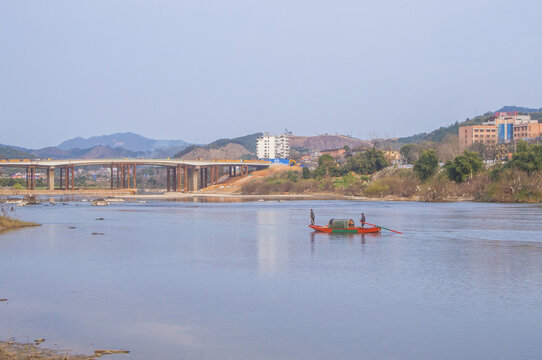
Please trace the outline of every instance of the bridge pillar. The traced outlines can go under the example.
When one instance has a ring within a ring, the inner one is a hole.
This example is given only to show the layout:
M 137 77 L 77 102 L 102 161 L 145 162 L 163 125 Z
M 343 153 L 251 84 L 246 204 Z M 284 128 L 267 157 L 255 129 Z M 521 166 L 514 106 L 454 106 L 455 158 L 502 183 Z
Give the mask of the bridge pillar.
M 183 168 L 184 192 L 187 193 L 188 191 L 188 166 L 186 165 L 185 164 Z
M 200 167 L 198 166 L 194 166 L 192 169 L 191 183 L 189 189 L 189 191 L 197 191 L 198 189 L 198 183 L 199 177 L 198 175 L 200 171 Z
M 175 191 L 180 192 L 181 192 L 181 186 L 182 188 L 181 181 L 181 166 L 179 163 L 176 168 L 176 187 Z
M 134 162 L 133 167 L 133 189 L 137 189 L 136 178 L 136 165 Z
M 177 167 L 175 166 L 167 166 L 166 170 L 167 176 L 167 192 L 172 192 L 176 191 L 178 187 L 177 182 Z
M 48 190 L 54 190 L 55 182 L 55 167 L 53 166 L 49 167 L 48 167 L 46 171 L 47 171 L 47 178 Z
M 64 171 L 65 173 L 65 188 L 63 189 L 68 190 L 69 188 L 69 169 L 68 165 L 65 165 Z
M 170 166 L 166 167 L 166 192 L 169 192 L 170 190 L 170 167 L 168 167 Z
M 125 170 L 127 178 L 126 184 L 126 188 L 130 189 L 131 188 L 130 173 L 130 166 L 129 164 L 125 164 Z

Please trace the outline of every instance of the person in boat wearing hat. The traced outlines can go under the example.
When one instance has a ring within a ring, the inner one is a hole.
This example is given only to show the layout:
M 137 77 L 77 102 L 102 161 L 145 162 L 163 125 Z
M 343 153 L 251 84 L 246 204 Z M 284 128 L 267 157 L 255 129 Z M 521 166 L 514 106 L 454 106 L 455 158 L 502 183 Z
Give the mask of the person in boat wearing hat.
M 366 219 L 364 213 L 363 214 L 362 212 L 360 221 L 361 223 L 361 227 L 364 227 Z
M 310 209 L 310 213 L 311 225 L 314 225 L 315 223 L 315 217 L 314 213 L 312 209 Z

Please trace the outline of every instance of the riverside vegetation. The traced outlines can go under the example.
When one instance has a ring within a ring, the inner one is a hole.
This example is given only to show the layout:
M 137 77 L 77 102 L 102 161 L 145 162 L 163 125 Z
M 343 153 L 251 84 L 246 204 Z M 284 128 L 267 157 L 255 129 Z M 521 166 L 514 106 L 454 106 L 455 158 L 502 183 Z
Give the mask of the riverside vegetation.
M 263 179 L 247 183 L 242 187 L 241 192 L 245 194 L 279 194 L 292 193 L 297 194 L 328 193 L 352 196 L 401 200 L 442 201 L 468 200 L 494 202 L 542 202 L 542 145 L 533 145 L 521 141 L 511 161 L 505 164 L 485 165 L 478 153 L 467 151 L 446 162 L 443 166 L 439 166 L 439 158 L 434 150 L 426 150 L 422 152 L 412 169 L 401 169 L 389 167 L 382 151 L 374 149 L 351 155 L 343 165 L 336 164 L 332 156 L 324 155 L 319 158 L 318 167 L 312 171 L 307 168 L 282 172 Z
M 4 207 L 0 207 L 0 232 L 7 230 L 17 229 L 26 227 L 35 226 L 39 226 L 39 224 L 33 222 L 29 222 L 16 219 L 8 215 L 8 211 Z

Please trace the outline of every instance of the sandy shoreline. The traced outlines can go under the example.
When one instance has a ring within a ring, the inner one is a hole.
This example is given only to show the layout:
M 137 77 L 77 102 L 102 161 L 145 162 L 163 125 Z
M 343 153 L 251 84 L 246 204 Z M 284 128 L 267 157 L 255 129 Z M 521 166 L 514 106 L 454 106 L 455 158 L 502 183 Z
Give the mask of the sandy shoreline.
M 109 190 L 105 189 L 79 190 L 68 191 L 62 190 L 22 190 L 0 189 L 0 196 L 9 197 L 18 197 L 31 195 L 36 196 L 73 196 L 87 198 L 116 198 L 140 200 L 176 200 L 200 198 L 205 199 L 215 199 L 221 201 L 255 201 L 262 200 L 266 201 L 293 200 L 338 200 L 361 201 L 409 201 L 413 202 L 424 201 L 419 196 L 405 197 L 390 196 L 376 197 L 350 196 L 333 193 L 289 194 L 268 194 L 264 195 L 242 194 L 229 192 L 211 191 L 198 191 L 189 193 L 175 192 L 139 193 L 133 190 Z M 451 202 L 476 201 L 472 198 L 460 197 L 451 197 L 446 199 L 437 201 L 438 202 Z

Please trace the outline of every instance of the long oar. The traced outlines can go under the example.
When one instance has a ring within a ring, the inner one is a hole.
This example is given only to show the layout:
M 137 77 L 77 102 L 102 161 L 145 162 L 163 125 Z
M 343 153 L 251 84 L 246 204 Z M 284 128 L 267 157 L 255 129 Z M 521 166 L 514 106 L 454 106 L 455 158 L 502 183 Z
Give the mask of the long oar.
M 372 224 L 365 222 L 360 222 L 367 225 L 369 225 L 377 227 L 390 231 L 397 233 L 402 234 L 402 232 L 397 231 L 384 227 L 378 225 Z

